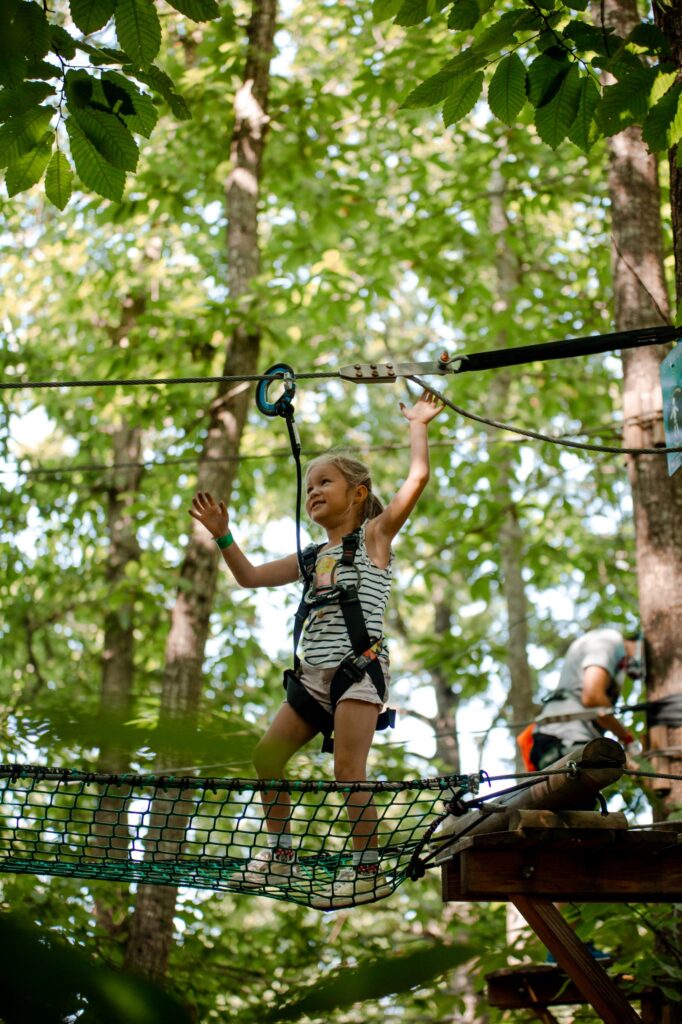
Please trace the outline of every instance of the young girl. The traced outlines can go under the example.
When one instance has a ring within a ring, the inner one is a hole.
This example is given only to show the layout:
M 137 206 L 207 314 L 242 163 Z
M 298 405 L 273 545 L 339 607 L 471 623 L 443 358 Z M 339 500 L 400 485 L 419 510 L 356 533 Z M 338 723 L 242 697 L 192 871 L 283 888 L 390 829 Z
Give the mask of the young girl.
M 391 542 L 410 515 L 429 478 L 427 425 L 444 407 L 436 397 L 425 391 L 411 408 L 399 405 L 410 431 L 410 462 L 407 477 L 385 509 L 373 493 L 370 475 L 363 463 L 334 451 L 313 460 L 306 472 L 306 511 L 311 520 L 325 531 L 328 540 L 317 551 L 312 588 L 316 597 L 333 593 L 334 583 L 357 582 L 362 612 L 372 644 L 371 655 L 381 664 L 385 692 L 367 674 L 344 690 L 333 711 L 329 686 L 343 658 L 354 655 L 346 623 L 338 603 L 314 603 L 302 636 L 299 679 L 306 692 L 334 716 L 334 771 L 337 782 L 366 781 L 366 761 L 380 712 L 388 697 L 388 656 L 382 636 L 383 614 L 390 591 L 392 561 Z M 378 873 L 377 813 L 370 793 L 350 792 L 347 803 L 353 850 L 353 867 L 339 871 L 333 884 L 311 901 L 314 906 L 333 908 L 373 900 L 391 890 Z M 296 582 L 300 576 L 297 554 L 254 566 L 230 534 L 227 507 L 207 493 L 198 492 L 189 514 L 208 529 L 221 549 L 224 560 L 237 583 L 244 587 L 274 587 Z M 288 793 L 266 790 L 263 799 L 269 847 L 251 861 L 240 880 L 245 885 L 277 884 L 297 872 L 290 830 L 290 798 Z M 282 779 L 289 758 L 313 738 L 319 730 L 287 701 L 282 705 L 254 753 L 254 763 L 259 779 Z M 353 565 L 336 566 L 342 552 L 342 538 L 359 529 L 359 544 Z

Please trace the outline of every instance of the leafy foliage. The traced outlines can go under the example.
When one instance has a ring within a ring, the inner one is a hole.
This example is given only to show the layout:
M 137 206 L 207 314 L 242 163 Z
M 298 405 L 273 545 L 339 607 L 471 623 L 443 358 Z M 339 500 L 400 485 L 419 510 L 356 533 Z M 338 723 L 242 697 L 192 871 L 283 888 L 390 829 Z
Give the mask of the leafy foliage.
M 14 915 L 3 914 L 0 918 L 0 934 L 5 952 L 0 965 L 0 1013 L 7 1024 L 57 1024 L 75 1014 L 84 1022 L 108 1021 L 112 1024 L 189 1024 L 190 1018 L 179 1002 L 145 980 L 126 976 L 99 963 L 55 937 L 48 939 Z M 36 974 L 41 977 L 41 985 L 35 985 Z
M 404 107 L 428 107 L 442 102 L 446 126 L 464 118 L 471 108 L 461 101 L 462 91 L 458 73 L 484 66 L 489 77 L 487 95 L 490 112 L 506 124 L 514 124 L 528 100 L 539 136 L 555 150 L 566 137 L 586 153 L 600 136 L 611 136 L 631 124 L 644 126 L 646 142 L 653 151 L 669 149 L 681 136 L 682 114 L 679 87 L 674 85 L 675 67 L 665 35 L 649 21 L 643 21 L 625 36 L 620 36 L 608 26 L 591 23 L 587 4 L 554 2 L 538 5 L 530 0 L 515 4 L 502 0 L 488 4 L 458 0 L 438 6 L 444 9 L 438 31 L 447 26 L 454 34 L 444 45 L 457 55 L 406 95 Z M 393 17 L 396 23 L 414 32 L 423 21 L 435 22 L 435 11 L 425 5 L 411 4 L 408 15 L 403 6 L 395 15 L 390 6 L 374 4 L 377 19 Z M 616 81 L 601 77 L 606 73 Z
M 125 63 L 108 38 L 84 43 L 92 86 L 84 108 L 121 119 L 135 136 L 153 137 L 139 152 L 135 186 L 118 204 L 81 203 L 58 219 L 36 210 L 31 195 L 4 204 L 12 241 L 0 267 L 1 360 L 4 379 L 201 375 L 222 373 L 227 339 L 235 326 L 262 330 L 261 366 L 285 359 L 298 371 L 369 361 L 432 359 L 443 347 L 460 352 L 611 329 L 611 290 L 602 149 L 566 160 L 514 126 L 463 114 L 458 132 L 442 133 L 441 121 L 397 106 L 427 67 L 456 89 L 469 77 L 494 75 L 500 63 L 480 52 L 442 55 L 452 29 L 486 25 L 490 3 L 429 4 L 429 24 L 408 29 L 375 24 L 403 8 L 400 0 L 323 5 L 306 0 L 282 22 L 292 41 L 285 72 L 274 77 L 262 204 L 262 274 L 239 304 L 225 287 L 225 140 L 242 40 L 229 16 L 203 28 L 190 48 L 181 32 L 147 69 Z M 190 387 L 10 392 L 0 410 L 0 444 L 5 472 L 0 535 L 0 738 L 10 758 L 91 768 L 113 726 L 100 707 L 105 615 L 131 616 L 135 629 L 135 682 L 125 729 L 116 732 L 142 768 L 165 738 L 158 717 L 169 613 L 176 592 L 210 389 Z M 432 424 L 432 480 L 396 549 L 396 581 L 390 611 L 393 704 L 400 708 L 399 728 L 373 745 L 371 777 L 406 778 L 450 768 L 434 756 L 434 673 L 444 674 L 464 771 L 510 758 L 505 595 L 498 534 L 506 509 L 495 488 L 503 457 L 511 460 L 511 501 L 522 530 L 529 633 L 539 691 L 577 630 L 609 620 L 633 626 L 636 603 L 632 524 L 621 460 L 573 455 L 553 445 L 521 443 L 448 413 Z M 180 893 L 167 985 L 201 1022 L 253 1024 L 322 990 L 329 1024 L 406 1024 L 471 1015 L 471 1002 L 484 1003 L 484 975 L 513 956 L 544 957 L 534 936 L 506 946 L 503 905 L 442 905 L 436 871 L 375 907 L 330 916 L 253 898 Z M 223 573 L 215 598 L 197 723 L 184 723 L 183 765 L 211 766 L 209 773 L 250 774 L 250 748 L 282 701 L 281 670 L 290 657 L 288 637 L 275 616 L 294 612 L 296 588 L 273 595 L 242 592 Z M 295 409 L 306 454 L 344 440 L 368 459 L 379 494 L 390 497 L 408 462 L 398 401 L 409 399 L 404 384 L 366 387 L 301 382 Z M 510 422 L 618 443 L 620 369 L 615 359 L 592 358 L 519 368 L 509 383 L 505 411 Z M 256 561 L 292 551 L 294 482 L 283 425 L 261 418 L 251 406 L 231 506 L 236 535 Z M 115 967 L 122 964 L 132 895 L 115 884 L 0 876 L 2 906 L 21 906 L 47 937 L 57 932 Z M 113 481 L 111 436 L 123 421 L 143 432 L 145 468 L 129 509 L 141 553 L 114 586 L 107 578 L 107 500 Z M 651 931 L 673 932 L 674 908 L 648 908 L 649 927 L 596 907 L 580 933 L 654 973 L 661 962 Z M 465 374 L 439 382 L 460 406 L 486 415 L 492 375 Z M 551 101 L 572 65 L 546 46 L 537 90 Z M 592 145 L 595 75 L 582 76 L 576 125 Z M 74 184 L 63 150 L 49 164 L 45 178 L 61 203 Z M 331 768 L 312 745 L 290 767 L 298 778 L 328 778 Z M 528 54 L 519 48 L 503 74 L 510 85 L 523 80 L 521 119 L 528 118 Z M 511 256 L 518 273 L 504 303 L 493 259 L 498 249 Z M 160 106 L 152 91 L 171 104 L 191 104 L 193 120 L 154 123 Z M 27 109 L 53 104 L 53 79 L 34 79 Z M 505 231 L 492 231 L 490 208 L 498 195 L 504 204 Z M 634 813 L 648 813 L 646 798 L 635 788 L 622 796 Z M 137 296 L 146 301 L 122 338 L 121 319 Z M 456 940 L 463 920 L 470 959 L 458 968 Z M 400 970 L 413 952 L 421 969 L 413 987 Z M 350 1006 L 343 987 L 358 972 L 365 985 Z M 438 592 L 452 609 L 446 626 L 433 617 Z M 453 957 L 429 973 L 429 950 Z M 91 124 L 69 117 L 87 143 Z M 376 40 L 386 30 L 393 48 L 381 53 Z M 40 142 L 29 133 L 18 159 Z M 74 105 L 88 91 L 74 78 Z M 502 110 L 511 121 L 518 90 Z M 112 4 L 78 4 L 104 14 Z M 501 1020 L 494 1008 L 477 1016 Z
M 135 134 L 149 138 L 159 115 L 154 100 L 162 96 L 178 119 L 191 117 L 188 106 L 176 90 L 173 81 L 154 63 L 162 46 L 161 24 L 155 0 L 73 0 L 54 11 L 32 0 L 7 0 L 3 7 L 0 41 L 0 156 L 10 197 L 31 187 L 45 177 L 45 195 L 61 211 L 69 201 L 75 172 L 83 186 L 100 196 L 117 201 L 122 200 L 127 173 L 136 170 L 138 154 Z M 171 0 L 172 8 L 198 23 L 219 16 L 216 0 Z M 115 30 L 118 48 L 112 48 L 110 41 Z

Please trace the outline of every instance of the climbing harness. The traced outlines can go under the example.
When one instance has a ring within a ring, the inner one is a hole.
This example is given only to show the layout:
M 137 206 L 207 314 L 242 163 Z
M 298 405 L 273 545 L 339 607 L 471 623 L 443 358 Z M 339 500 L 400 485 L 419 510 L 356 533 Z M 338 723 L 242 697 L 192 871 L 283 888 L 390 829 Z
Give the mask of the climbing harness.
M 295 375 L 291 367 L 280 362 L 267 370 L 256 391 L 256 406 L 266 416 L 282 416 L 286 421 L 297 474 L 296 529 L 297 556 L 303 584 L 303 594 L 294 619 L 293 644 L 293 669 L 285 669 L 283 683 L 290 705 L 323 735 L 322 751 L 330 754 L 333 750 L 334 712 L 339 701 L 351 685 L 361 680 L 367 674 L 383 704 L 387 691 L 386 683 L 378 654 L 382 646 L 382 637 L 370 639 L 359 596 L 360 576 L 355 560 L 360 540 L 360 531 L 356 530 L 342 538 L 342 552 L 331 573 L 331 587 L 322 596 L 315 593 L 315 566 L 318 552 L 323 545 L 311 544 L 301 551 L 300 532 L 302 493 L 301 446 L 294 418 Z M 307 691 L 301 681 L 301 663 L 297 651 L 306 620 L 313 610 L 332 604 L 339 604 L 352 648 L 337 668 L 330 685 L 331 714 Z M 395 710 L 387 709 L 378 715 L 377 731 L 395 726 Z M 356 582 L 339 582 L 336 577 L 339 567 L 353 567 L 356 575 Z M 268 399 L 268 390 L 275 380 L 283 381 L 283 393 L 273 402 Z
M 373 639 L 369 636 L 359 596 L 359 574 L 355 561 L 360 539 L 360 529 L 342 537 L 342 552 L 331 573 L 332 587 L 322 595 L 316 595 L 315 588 L 314 565 L 321 545 L 309 545 L 302 555 L 311 582 L 305 586 L 299 606 L 295 614 L 293 638 L 294 668 L 284 672 L 284 685 L 289 703 L 304 718 L 316 727 L 323 735 L 322 752 L 333 752 L 334 712 L 339 701 L 351 685 L 360 681 L 366 673 L 375 688 L 381 701 L 385 700 L 387 689 L 379 657 L 383 638 Z M 301 665 L 297 650 L 306 620 L 312 611 L 331 604 L 339 604 L 353 651 L 342 660 L 333 677 L 330 686 L 331 714 L 308 692 L 300 681 Z M 383 730 L 395 726 L 395 710 L 387 709 L 379 714 L 376 729 Z M 354 567 L 358 582 L 339 582 L 336 578 L 340 566 Z

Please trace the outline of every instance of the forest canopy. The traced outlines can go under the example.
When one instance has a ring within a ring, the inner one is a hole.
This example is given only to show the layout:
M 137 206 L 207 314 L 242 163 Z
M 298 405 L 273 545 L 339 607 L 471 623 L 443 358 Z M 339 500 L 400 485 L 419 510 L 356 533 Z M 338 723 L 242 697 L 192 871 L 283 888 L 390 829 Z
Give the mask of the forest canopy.
M 358 364 L 410 362 L 674 323 L 677 174 L 679 48 L 667 5 L 641 13 L 608 1 L 601 25 L 582 4 L 403 0 L 337 2 L 82 0 L 49 4 L 8 0 L 0 17 L 0 150 L 6 167 L 0 272 L 0 359 L 5 390 L 0 405 L 0 732 L 6 761 L 111 773 L 182 770 L 203 775 L 249 777 L 254 745 L 281 704 L 298 586 L 255 592 L 237 587 L 187 512 L 195 490 L 209 491 L 228 502 L 234 535 L 256 563 L 294 552 L 296 480 L 284 423 L 258 414 L 252 380 L 278 361 L 312 374 Z M 372 779 L 404 780 L 457 772 L 513 775 L 522 769 L 514 737 L 552 688 L 570 640 L 602 623 L 649 637 L 650 678 L 624 687 L 623 704 L 674 691 L 679 665 L 682 474 L 667 478 L 664 458 L 578 450 L 516 434 L 447 410 L 431 426 L 431 478 L 395 548 L 395 581 L 386 617 L 397 727 L 374 740 L 369 768 Z M 57 877 L 0 873 L 0 902 L 8 945 L 56 957 L 50 984 L 31 987 L 36 1019 L 65 1022 L 100 1005 L 124 1019 L 140 1004 L 140 1024 L 173 1019 L 246 1024 L 279 1018 L 337 1022 L 508 1021 L 485 1001 L 485 974 L 519 957 L 542 963 L 546 952 L 532 932 L 508 930 L 504 904 L 443 904 L 436 870 L 374 905 L 330 914 L 260 897 Z M 603 448 L 660 446 L 656 383 L 663 345 L 433 379 L 455 405 L 480 417 Z M 342 442 L 369 464 L 377 494 L 389 499 L 408 468 L 408 435 L 399 407 L 418 394 L 409 382 L 362 384 L 311 378 L 297 382 L 296 417 L 305 459 Z M 612 953 L 615 969 L 680 997 L 679 907 L 596 904 L 582 908 L 577 934 Z M 678 791 L 646 788 L 630 776 L 605 795 L 634 822 L 678 816 Z M 9 968 L 0 990 L 0 1016 L 27 1024 L 29 979 Z M 186 384 L 21 389 L 21 381 L 103 381 L 189 377 Z M 313 743 L 290 767 L 298 781 L 331 780 L 332 766 Z M 648 743 L 645 715 L 623 711 L 629 729 Z M 671 729 L 656 741 L 673 749 L 682 741 Z M 305 518 L 302 541 L 323 539 Z

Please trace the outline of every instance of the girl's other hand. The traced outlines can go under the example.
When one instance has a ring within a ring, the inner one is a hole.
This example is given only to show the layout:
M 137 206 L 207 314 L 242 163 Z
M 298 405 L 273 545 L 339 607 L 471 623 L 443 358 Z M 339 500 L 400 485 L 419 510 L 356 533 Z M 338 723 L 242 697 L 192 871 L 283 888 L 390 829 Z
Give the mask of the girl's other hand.
M 229 516 L 224 501 L 217 502 L 209 492 L 197 492 L 192 500 L 192 507 L 189 511 L 190 515 L 199 522 L 216 538 L 222 537 L 228 532 L 229 522 Z
M 407 407 L 404 403 L 400 403 L 400 408 L 403 415 L 408 421 L 427 424 L 439 414 L 444 407 L 443 402 L 436 396 L 425 389 L 422 394 L 412 407 Z

